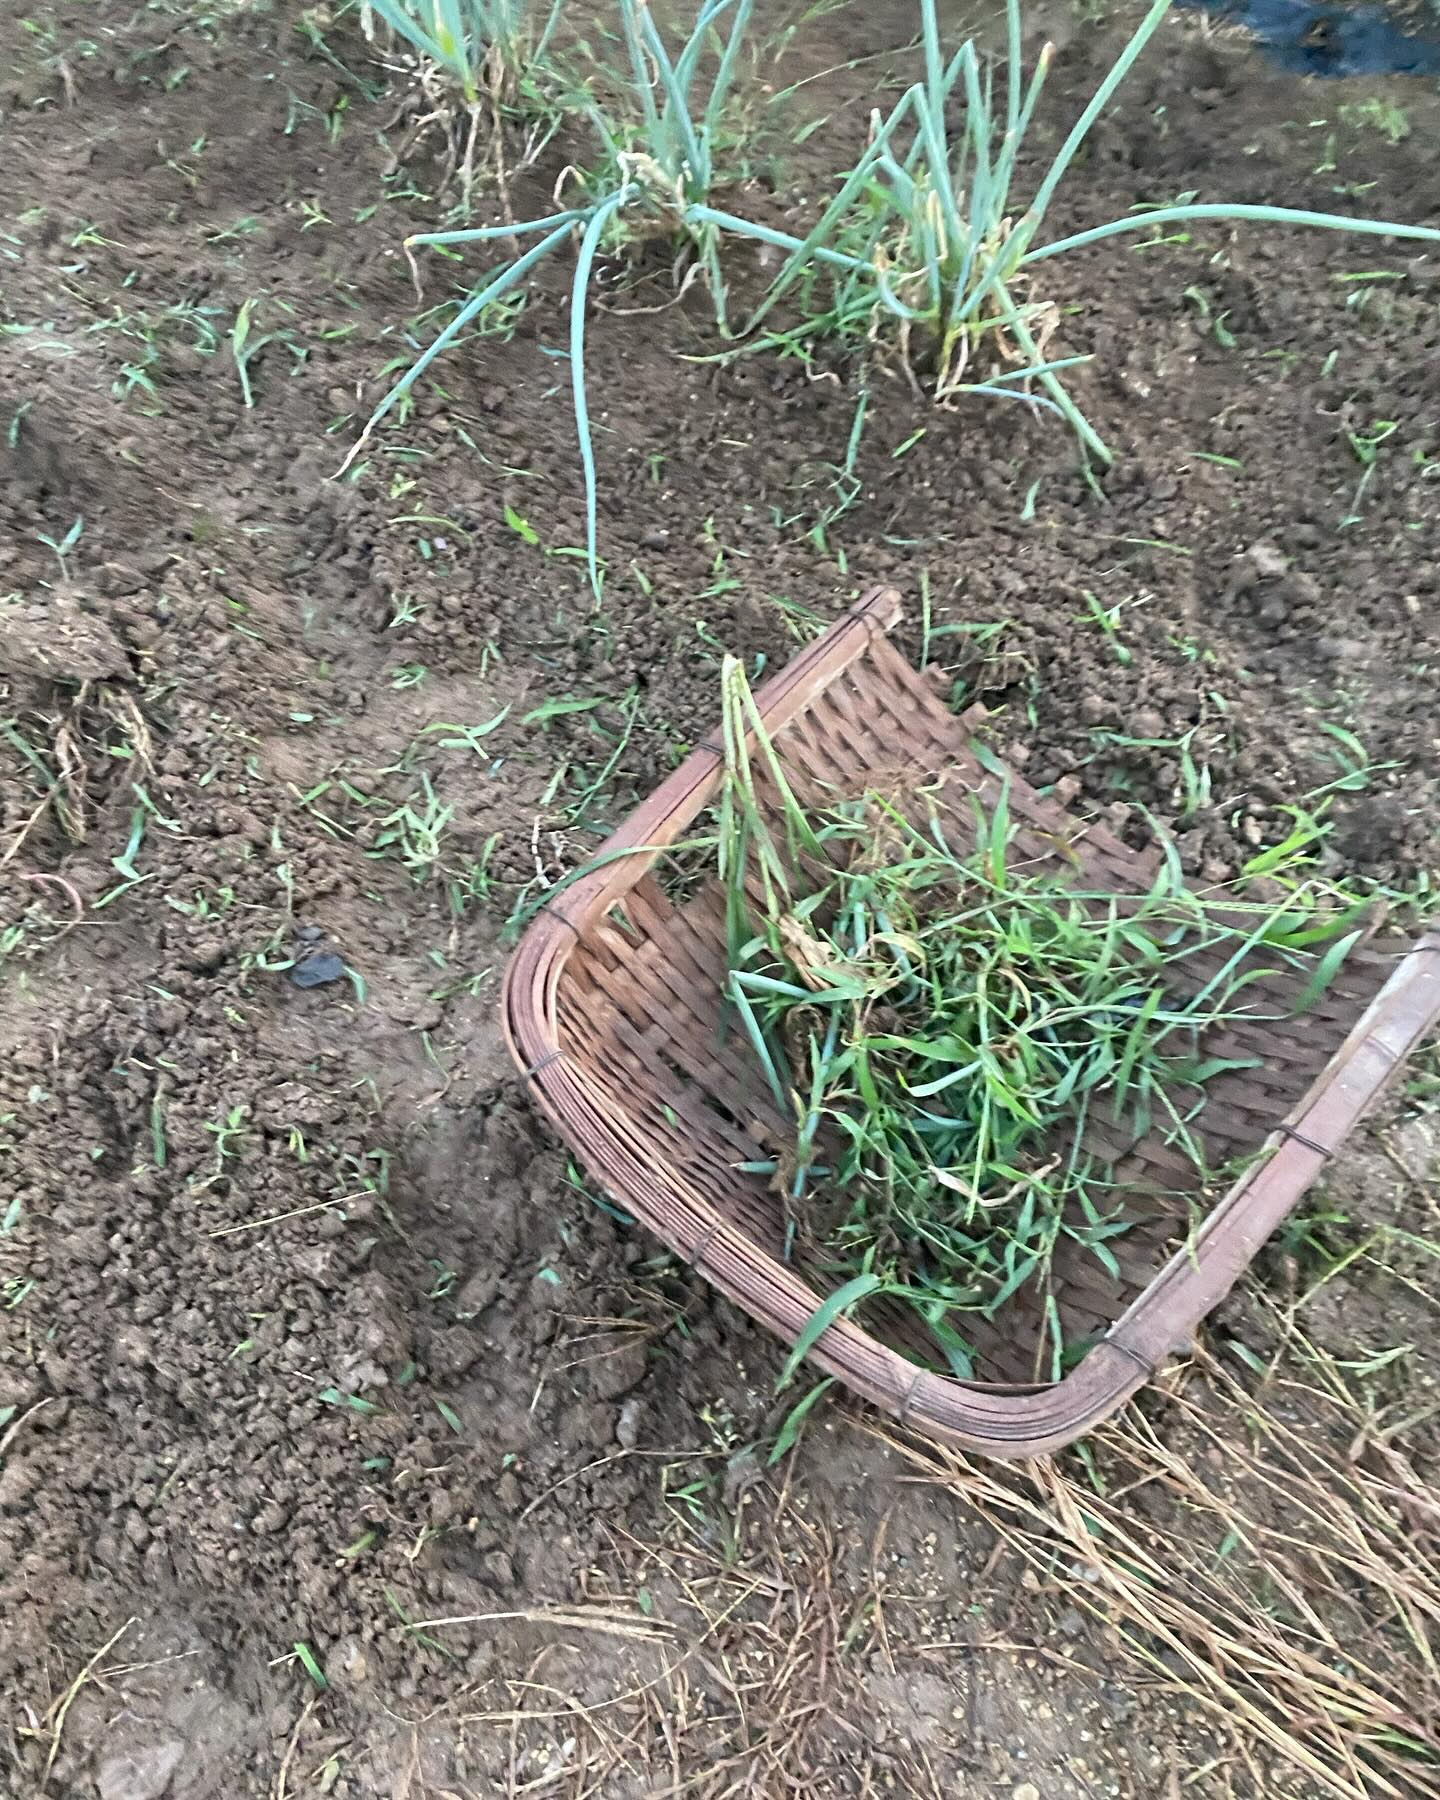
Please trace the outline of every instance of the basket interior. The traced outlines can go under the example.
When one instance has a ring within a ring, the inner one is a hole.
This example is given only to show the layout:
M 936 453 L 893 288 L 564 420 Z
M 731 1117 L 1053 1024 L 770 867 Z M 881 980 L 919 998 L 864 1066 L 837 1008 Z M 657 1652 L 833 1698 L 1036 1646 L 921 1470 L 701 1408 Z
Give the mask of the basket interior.
M 670 898 L 649 870 L 568 957 L 556 997 L 560 1042 L 609 1112 L 630 1122 L 670 1187 L 699 1196 L 747 1234 L 759 1255 L 779 1259 L 784 1254 L 784 1210 L 767 1177 L 735 1168 L 770 1155 L 788 1133 L 747 1043 L 725 1029 L 721 997 L 726 968 L 723 900 L 715 881 Z M 968 849 L 974 840 L 972 793 L 988 808 L 1000 788 L 970 752 L 974 724 L 951 713 L 887 640 L 879 638 L 773 737 L 800 798 L 854 796 L 879 787 L 912 793 L 938 777 L 951 840 Z M 1248 1022 L 1206 1036 L 1205 1054 L 1260 1059 L 1259 1066 L 1222 1074 L 1209 1081 L 1196 1130 L 1209 1168 L 1233 1174 L 1304 1096 L 1393 967 L 1393 948 L 1372 943 L 1354 948 L 1329 988 L 1301 1017 L 1280 1023 Z M 1102 1124 L 1089 1132 L 1086 1146 L 1113 1166 L 1132 1228 L 1110 1241 L 1119 1276 L 1068 1238 L 1057 1247 L 1051 1285 L 1066 1345 L 1077 1347 L 1100 1336 L 1147 1285 L 1213 1200 L 1189 1158 L 1153 1132 L 1138 1141 Z M 1083 825 L 1012 772 L 1007 785 L 1016 856 L 1065 868 L 1079 884 L 1108 893 L 1149 892 L 1157 853 L 1132 851 L 1101 827 Z M 1042 1382 L 1051 1374 L 1039 1296 L 1027 1289 L 991 1320 L 967 1316 L 964 1333 L 976 1347 L 978 1379 L 1007 1385 Z M 899 1353 L 934 1364 L 934 1348 L 907 1310 L 866 1308 L 866 1329 Z M 1249 990 L 1266 1013 L 1292 1011 L 1302 975 L 1269 977 Z M 806 1261 L 797 1245 L 794 1261 L 821 1299 L 836 1279 Z

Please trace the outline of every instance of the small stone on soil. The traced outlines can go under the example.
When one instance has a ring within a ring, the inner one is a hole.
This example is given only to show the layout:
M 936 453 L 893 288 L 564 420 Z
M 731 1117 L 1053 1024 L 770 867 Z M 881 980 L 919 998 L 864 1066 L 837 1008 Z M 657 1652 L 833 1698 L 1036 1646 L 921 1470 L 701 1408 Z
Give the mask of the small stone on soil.
M 462 1325 L 444 1329 L 432 1337 L 426 1359 L 431 1376 L 444 1380 L 457 1380 L 473 1367 L 481 1353 L 481 1345 L 475 1334 Z
M 262 1508 L 251 1521 L 250 1530 L 254 1535 L 271 1535 L 283 1529 L 289 1518 L 289 1510 L 277 1502 L 272 1501 Z
M 596 1359 L 591 1369 L 591 1382 L 595 1393 L 602 1399 L 618 1399 L 629 1392 L 644 1378 L 647 1366 L 645 1343 L 641 1341 L 628 1343 Z
M 184 1744 L 170 1738 L 148 1749 L 108 1759 L 100 1764 L 96 1779 L 100 1800 L 157 1800 L 170 1788 L 171 1779 L 184 1754 Z
M 477 1314 L 490 1304 L 498 1291 L 504 1271 L 492 1264 L 479 1268 L 470 1275 L 456 1294 L 456 1311 L 463 1318 Z
M 507 1589 L 515 1584 L 515 1573 L 514 1566 L 508 1554 L 502 1550 L 495 1550 L 487 1553 L 483 1560 L 484 1575 L 497 1587 Z
M 1246 553 L 1255 572 L 1263 579 L 1274 579 L 1284 574 L 1288 565 L 1288 559 L 1276 546 L 1261 542 L 1252 545 Z
M 343 960 L 332 952 L 318 952 L 301 959 L 289 972 L 289 978 L 292 984 L 301 988 L 310 988 L 331 983 L 343 976 L 345 969 Z
M 621 1407 L 616 1426 L 615 1439 L 622 1449 L 634 1450 L 640 1438 L 640 1423 L 643 1412 L 644 1402 L 639 1396 L 630 1396 Z
M 339 1639 L 332 1647 L 325 1661 L 324 1672 L 332 1686 L 351 1687 L 364 1683 L 369 1671 L 368 1659 L 358 1638 L 352 1636 Z
M 1285 622 L 1289 614 L 1289 605 L 1281 594 L 1277 593 L 1267 596 L 1258 607 L 1257 617 L 1260 623 L 1267 627 L 1274 627 Z

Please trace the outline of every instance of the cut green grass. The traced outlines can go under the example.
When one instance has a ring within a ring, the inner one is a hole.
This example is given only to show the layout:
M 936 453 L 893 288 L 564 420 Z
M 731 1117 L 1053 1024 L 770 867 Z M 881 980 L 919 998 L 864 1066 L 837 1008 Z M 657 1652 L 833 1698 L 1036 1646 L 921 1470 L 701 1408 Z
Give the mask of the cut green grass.
M 881 1296 L 913 1310 L 958 1377 L 974 1373 L 966 1316 L 992 1317 L 1023 1289 L 1040 1301 L 1054 1377 L 1066 1358 L 1048 1276 L 1055 1253 L 1068 1239 L 1118 1275 L 1112 1243 L 1130 1224 L 1091 1128 L 1103 1124 L 1128 1141 L 1156 1130 L 1203 1178 L 1209 1175 L 1198 1125 L 1209 1080 L 1252 1064 L 1207 1051 L 1207 1033 L 1247 1018 L 1275 1016 L 1249 992 L 1263 973 L 1299 972 L 1306 982 L 1293 1010 L 1302 1012 L 1327 985 L 1359 933 L 1360 902 L 1294 879 L 1282 901 L 1258 903 L 1236 890 L 1199 896 L 1186 888 L 1171 857 L 1147 894 L 1108 895 L 1086 890 L 1055 864 L 1017 864 L 1006 793 L 960 820 L 934 792 L 905 800 L 876 791 L 808 813 L 793 797 L 738 664 L 729 659 L 723 676 L 725 777 L 717 815 L 717 861 L 727 903 L 728 997 L 740 1032 L 794 1133 L 778 1146 L 772 1167 L 791 1237 L 838 1282 L 795 1348 L 794 1366 L 831 1320 Z

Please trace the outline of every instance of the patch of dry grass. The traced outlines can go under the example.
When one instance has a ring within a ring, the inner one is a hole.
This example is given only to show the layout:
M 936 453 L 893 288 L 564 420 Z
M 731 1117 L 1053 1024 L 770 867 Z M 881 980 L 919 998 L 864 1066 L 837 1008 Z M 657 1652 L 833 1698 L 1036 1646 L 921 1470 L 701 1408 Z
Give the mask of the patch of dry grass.
M 876 1769 L 874 1740 L 847 1710 L 858 1700 L 856 1646 L 873 1647 L 885 1636 L 874 1593 L 856 1596 L 835 1579 L 835 1545 L 826 1526 L 791 1506 L 788 1487 L 753 1507 L 743 1561 L 709 1550 L 698 1539 L 647 1543 L 617 1531 L 607 1585 L 619 1574 L 647 1598 L 656 1645 L 648 1674 L 599 1701 L 584 1699 L 585 1675 L 572 1659 L 564 1679 L 540 1680 L 537 1665 L 522 1683 L 507 1679 L 515 1697 L 507 1797 L 545 1790 L 579 1800 L 601 1793 L 643 1792 L 648 1800 L 733 1800 L 740 1795 L 861 1795 L 894 1792 L 895 1754 L 885 1756 L 885 1777 Z M 905 1791 L 920 1800 L 942 1800 L 938 1776 L 921 1750 L 904 1757 Z M 569 1768 L 544 1774 L 545 1744 L 564 1717 L 572 1729 L 563 1735 Z M 553 1645 L 536 1662 L 550 1661 Z
M 1426 1800 L 1440 1793 L 1440 1498 L 1340 1364 L 1302 1337 L 1291 1321 L 1287 1353 L 1253 1393 L 1216 1357 L 1200 1352 L 1171 1382 L 1163 1400 L 1132 1407 L 1089 1440 L 1082 1456 L 1009 1467 L 890 1438 L 928 1478 L 940 1481 L 1023 1561 L 1040 1591 L 1091 1617 L 1117 1672 L 1206 1711 L 1234 1750 L 1213 1791 L 1270 1795 L 1277 1763 L 1309 1792 L 1359 1800 Z M 1287 1315 L 1262 1299 L 1272 1321 L 1283 1327 Z

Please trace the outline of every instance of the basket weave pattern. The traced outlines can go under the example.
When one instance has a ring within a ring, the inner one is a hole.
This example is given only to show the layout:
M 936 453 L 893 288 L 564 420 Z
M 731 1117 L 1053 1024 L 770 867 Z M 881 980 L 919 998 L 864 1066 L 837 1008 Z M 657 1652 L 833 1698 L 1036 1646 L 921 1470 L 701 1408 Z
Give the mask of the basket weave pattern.
M 1206 1056 L 1260 1058 L 1258 1067 L 1224 1073 L 1208 1083 L 1199 1126 L 1209 1168 L 1247 1164 L 1224 1197 L 1203 1192 L 1193 1163 L 1153 1131 L 1137 1142 L 1110 1123 L 1091 1127 L 1086 1148 L 1110 1164 L 1133 1226 L 1109 1244 L 1121 1267 L 1118 1280 L 1082 1247 L 1062 1240 L 1052 1280 L 1066 1342 L 1094 1344 L 1063 1380 L 1039 1385 L 1039 1302 L 1018 1297 L 993 1320 L 965 1319 L 985 1380 L 963 1383 L 918 1367 L 912 1355 L 934 1356 L 907 1313 L 867 1308 L 866 1327 L 842 1319 L 822 1334 L 811 1359 L 887 1411 L 938 1438 L 999 1456 L 1035 1455 L 1071 1441 L 1116 1408 L 1194 1328 L 1232 1284 L 1440 1010 L 1440 935 L 1413 945 L 1357 945 L 1322 998 L 1295 1020 L 1244 1023 L 1206 1036 Z M 554 898 L 528 930 L 506 973 L 506 1035 L 540 1105 L 609 1194 L 755 1317 L 792 1344 L 835 1279 L 784 1253 L 783 1207 L 764 1177 L 736 1169 L 769 1154 L 795 1127 L 780 1117 L 748 1044 L 721 1030 L 726 954 L 723 900 L 716 882 L 671 901 L 656 878 L 655 862 L 715 796 L 721 773 L 717 745 L 703 745 L 620 827 L 592 868 Z M 1000 784 L 971 754 L 974 720 L 953 716 L 884 636 L 900 615 L 897 595 L 879 588 L 756 695 L 766 729 L 802 800 L 937 784 L 952 841 L 962 853 L 974 839 L 972 793 L 992 805 Z M 1016 858 L 1067 867 L 1081 886 L 1121 896 L 1151 889 L 1158 853 L 1132 851 L 1102 827 L 1083 825 L 1012 773 L 1006 782 Z M 1261 1012 L 1285 1013 L 1302 980 L 1288 976 L 1254 984 Z

